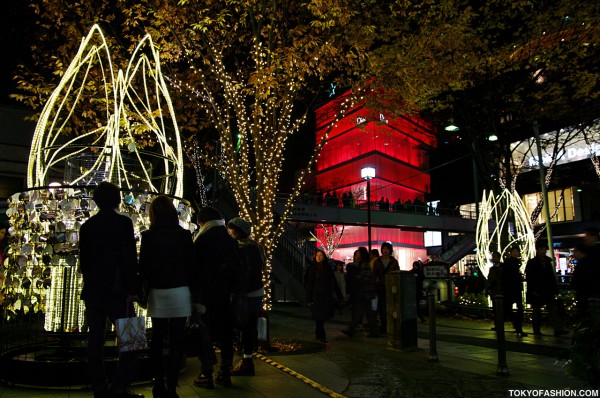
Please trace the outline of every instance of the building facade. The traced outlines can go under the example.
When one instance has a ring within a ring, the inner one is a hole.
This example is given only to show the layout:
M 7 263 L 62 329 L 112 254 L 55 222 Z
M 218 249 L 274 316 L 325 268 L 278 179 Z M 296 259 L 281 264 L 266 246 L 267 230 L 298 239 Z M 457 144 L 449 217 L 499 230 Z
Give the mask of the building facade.
M 342 96 L 316 108 L 316 143 L 326 140 L 316 165 L 316 184 L 319 202 L 325 206 L 348 207 L 365 209 L 370 205 L 372 210 L 393 212 L 400 209 L 426 213 L 429 209 L 426 205 L 430 191 L 429 159 L 428 153 L 437 143 L 429 125 L 417 116 L 394 116 L 371 110 L 362 103 L 349 110 L 344 117 L 331 126 L 339 112 L 340 104 L 346 97 Z M 424 243 L 424 231 L 405 230 L 389 225 L 372 227 L 371 245 L 376 249 L 385 241 L 391 242 L 402 269 L 410 269 L 413 261 L 420 258 L 424 260 L 427 252 Z M 342 240 L 332 257 L 339 260 L 349 260 L 358 246 L 368 246 L 368 235 L 367 226 L 345 226 Z M 361 170 L 366 167 L 375 168 L 375 176 L 370 182 L 370 197 L 367 197 L 367 183 L 361 176 Z M 323 230 L 317 229 L 317 237 L 322 240 L 326 238 Z

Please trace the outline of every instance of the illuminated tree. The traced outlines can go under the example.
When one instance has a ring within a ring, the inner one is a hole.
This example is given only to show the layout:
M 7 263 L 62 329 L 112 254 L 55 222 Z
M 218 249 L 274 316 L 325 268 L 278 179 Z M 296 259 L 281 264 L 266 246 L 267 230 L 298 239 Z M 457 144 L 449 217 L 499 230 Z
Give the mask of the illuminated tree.
M 337 225 L 333 225 L 329 228 L 323 224 L 321 224 L 320 227 L 323 231 L 325 238 L 325 242 L 321 241 L 316 235 L 311 232 L 311 234 L 321 246 L 325 251 L 328 258 L 331 258 L 334 253 L 336 248 L 338 247 L 342 240 L 345 226 L 344 228 L 343 224 L 340 229 Z
M 189 155 L 195 169 L 207 165 L 217 168 L 233 190 L 241 216 L 252 222 L 254 238 L 263 245 L 270 256 L 294 200 L 299 193 L 306 173 L 310 171 L 325 140 L 320 144 L 296 183 L 286 209 L 276 225 L 273 207 L 279 186 L 287 139 L 303 125 L 311 102 L 298 109 L 298 104 L 330 85 L 329 78 L 336 76 L 336 84 L 347 87 L 349 74 L 363 70 L 364 48 L 348 40 L 358 36 L 361 28 L 353 26 L 353 19 L 360 11 L 350 0 L 336 3 L 312 1 L 206 1 L 201 3 L 186 1 L 144 1 L 133 3 L 109 0 L 97 2 L 72 1 L 66 9 L 62 1 L 41 0 L 32 2 L 33 9 L 39 19 L 39 38 L 33 46 L 32 63 L 37 68 L 22 65 L 17 78 L 22 93 L 13 97 L 35 108 L 40 105 L 56 86 L 54 74 L 64 74 L 64 66 L 93 21 L 100 23 L 106 30 L 120 33 L 111 35 L 110 47 L 115 59 L 122 59 L 139 37 L 148 32 L 160 48 L 164 74 L 175 94 L 178 124 L 189 139 Z M 97 104 L 92 99 L 84 110 L 72 118 L 73 125 L 84 128 L 95 124 L 100 115 Z M 91 70 L 83 90 L 87 93 L 110 91 L 112 87 L 104 87 L 102 76 Z M 351 105 L 354 97 L 345 97 L 340 115 Z M 360 97 L 361 89 L 357 87 L 351 92 Z M 198 175 L 198 186 L 203 183 Z

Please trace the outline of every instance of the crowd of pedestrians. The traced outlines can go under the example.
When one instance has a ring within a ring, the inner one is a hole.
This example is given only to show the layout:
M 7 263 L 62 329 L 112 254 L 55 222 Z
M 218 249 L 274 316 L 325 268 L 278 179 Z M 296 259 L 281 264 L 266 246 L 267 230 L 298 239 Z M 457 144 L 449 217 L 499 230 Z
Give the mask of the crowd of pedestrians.
M 521 273 L 521 253 L 518 246 L 510 247 L 509 255 L 502 263 L 501 254 L 497 251 L 492 253 L 491 260 L 492 264 L 488 273 L 486 292 L 491 297 L 494 315 L 497 311 L 496 302 L 496 296 L 501 295 L 503 304 L 503 312 L 505 319 L 511 321 L 518 337 L 528 336 L 523 329 L 523 294 L 524 288 L 522 283 L 527 282 L 525 301 L 532 309 L 532 331 L 535 336 L 542 336 L 542 309 L 546 309 L 549 315 L 549 319 L 555 336 L 566 334 L 565 325 L 566 315 L 563 302 L 559 297 L 559 291 L 553 263 L 551 258 L 547 256 L 548 244 L 539 240 L 536 244 L 536 255 L 532 258 L 527 260 L 523 273 Z M 599 232 L 597 228 L 589 228 L 584 231 L 584 237 L 582 243 L 576 245 L 572 253 L 576 263 L 573 274 L 572 287 L 575 293 L 576 309 L 576 322 L 589 318 L 590 312 L 589 298 L 600 298 L 600 289 L 597 284 L 600 279 L 600 243 Z
M 381 197 L 380 200 L 375 200 L 371 201 L 371 209 L 374 210 L 390 212 L 404 212 L 435 216 L 442 215 L 447 215 L 460 216 L 460 209 L 453 203 L 444 203 L 440 202 L 434 207 L 432 203 L 426 203 L 421 198 L 417 197 L 412 200 L 410 199 L 403 200 L 399 198 L 392 202 L 388 197 Z M 314 204 L 318 206 L 364 209 L 368 205 L 366 200 L 362 199 L 356 199 L 354 194 L 349 191 L 340 195 L 334 191 L 325 192 L 319 191 L 314 198 L 303 194 L 300 198 L 301 203 Z
M 337 263 L 328 260 L 325 251 L 317 250 L 313 259 L 307 268 L 304 276 L 307 302 L 312 316 L 315 321 L 315 338 L 323 343 L 327 342 L 324 326 L 324 322 L 333 317 L 335 308 L 339 308 L 343 302 L 347 301 L 351 308 L 351 320 L 347 328 L 341 332 L 352 338 L 358 328 L 363 328 L 363 320 L 367 321 L 368 337 L 378 337 L 387 335 L 386 298 L 385 284 L 386 276 L 391 272 L 400 270 L 398 262 L 393 256 L 393 248 L 391 242 L 384 242 L 381 246 L 381 257 L 378 249 L 372 249 L 370 253 L 365 247 L 360 247 L 353 253 L 353 261 L 347 264 L 344 271 Z M 414 270 L 417 289 L 417 304 L 422 297 L 423 277 L 422 269 Z M 422 322 L 426 321 L 418 308 L 418 315 Z
M 198 354 L 202 371 L 194 381 L 195 386 L 212 389 L 215 383 L 231 387 L 231 376 L 251 376 L 255 374 L 252 355 L 257 343 L 257 317 L 262 306 L 265 257 L 262 247 L 250 239 L 251 225 L 244 219 L 234 218 L 226 225 L 219 211 L 211 207 L 201 208 L 197 218 L 200 229 L 195 238 L 179 225 L 178 213 L 169 197 L 157 196 L 149 206 L 150 228 L 142 233 L 139 260 L 136 251 L 136 245 L 132 220 L 116 212 L 121 200 L 119 188 L 108 182 L 101 182 L 92 196 L 100 211 L 84 223 L 80 231 L 80 261 L 84 284 L 81 296 L 85 303 L 88 327 L 88 363 L 90 379 L 95 398 L 114 397 L 134 398 L 143 396 L 130 390 L 136 363 L 136 351 L 120 351 L 117 368 L 109 378 L 105 372 L 103 358 L 107 319 L 114 323 L 119 319 L 135 316 L 134 301 L 147 306 L 147 315 L 152 319 L 152 336 L 149 343 L 153 383 L 152 395 L 156 398 L 176 398 L 179 372 L 184 353 L 188 319 L 195 319 L 200 326 L 197 337 L 200 344 Z M 243 355 L 240 362 L 233 367 L 234 328 L 239 329 L 242 337 Z M 213 368 L 217 363 L 214 346 L 219 346 L 221 354 L 217 375 L 213 377 Z M 169 355 L 163 355 L 166 347 Z
M 152 395 L 156 398 L 176 398 L 180 367 L 185 353 L 184 343 L 193 319 L 197 326 L 201 372 L 194 381 L 194 386 L 211 389 L 217 385 L 232 386 L 232 376 L 254 376 L 253 353 L 258 341 L 257 321 L 265 295 L 263 279 L 266 261 L 263 248 L 250 238 L 252 225 L 238 216 L 226 224 L 220 212 L 214 207 L 201 208 L 197 217 L 199 231 L 195 238 L 179 225 L 178 213 L 171 199 L 163 195 L 156 197 L 149 206 L 150 228 L 141 234 L 140 254 L 138 260 L 132 220 L 116 211 L 121 201 L 119 188 L 109 182 L 101 182 L 92 196 L 100 211 L 82 225 L 80 231 L 80 267 L 84 282 L 81 297 L 85 303 L 87 324 L 89 329 L 87 353 L 90 378 L 95 397 L 142 397 L 130 390 L 136 362 L 136 351 L 120 351 L 118 366 L 109 378 L 105 373 L 103 357 L 107 319 L 113 323 L 119 319 L 135 316 L 134 301 L 147 306 L 147 315 L 152 319 L 152 336 L 149 344 L 153 383 Z M 352 338 L 366 317 L 369 338 L 387 334 L 385 281 L 388 273 L 401 270 L 390 242 L 384 242 L 379 249 L 369 251 L 363 246 L 354 252 L 353 261 L 344 267 L 329 260 L 324 250 L 317 250 L 304 278 L 307 302 L 315 322 L 315 338 L 324 343 L 328 342 L 324 325 L 347 299 L 351 306 L 351 321 L 343 333 Z M 548 308 L 556 335 L 564 334 L 561 302 L 557 300 L 558 288 L 551 259 L 546 255 L 549 246 L 538 241 L 535 258 L 528 259 L 523 276 L 520 249 L 516 246 L 510 248 L 509 255 L 503 262 L 500 253 L 494 251 L 487 281 L 487 295 L 503 295 L 503 312 L 512 322 L 518 337 L 528 335 L 523 329 L 523 281 L 527 282 L 526 302 L 532 307 L 532 327 L 534 335 L 541 335 L 542 308 Z M 583 241 L 572 253 L 577 261 L 573 277 L 573 287 L 576 293 L 578 319 L 584 319 L 590 314 L 589 298 L 600 296 L 597 284 L 600 279 L 600 243 L 598 228 L 586 229 Z M 416 279 L 417 316 L 425 323 L 419 304 L 423 297 L 423 265 L 416 260 L 411 271 Z M 240 331 L 243 351 L 241 361 L 234 367 L 234 328 Z M 215 345 L 220 349 L 220 364 L 215 353 Z M 218 373 L 213 376 L 213 368 L 218 364 Z

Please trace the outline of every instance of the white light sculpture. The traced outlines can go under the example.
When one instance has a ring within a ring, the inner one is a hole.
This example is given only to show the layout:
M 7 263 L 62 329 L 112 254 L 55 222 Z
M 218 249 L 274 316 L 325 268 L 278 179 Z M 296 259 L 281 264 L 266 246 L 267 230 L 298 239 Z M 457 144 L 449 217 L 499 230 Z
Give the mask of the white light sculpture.
M 486 279 L 489 269 L 491 251 L 499 251 L 502 257 L 515 245 L 519 246 L 523 259 L 526 260 L 535 257 L 535 237 L 532 224 L 522 201 L 517 192 L 511 192 L 505 189 L 498 197 L 492 192 L 483 192 L 482 202 L 476 232 L 477 252 L 476 256 L 478 265 Z M 522 261 L 522 268 L 524 268 L 526 261 Z
M 40 311 L 45 314 L 45 330 L 52 332 L 75 332 L 84 330 L 84 305 L 79 299 L 83 279 L 79 271 L 78 233 L 81 225 L 99 210 L 92 199 L 93 189 L 99 181 L 108 180 L 120 186 L 122 195 L 119 211 L 131 218 L 138 243 L 141 232 L 149 227 L 148 213 L 149 203 L 156 195 L 166 194 L 172 197 L 180 218 L 180 225 L 193 231 L 192 211 L 187 202 L 181 198 L 183 191 L 183 163 L 181 143 L 172 103 L 160 69 L 159 54 L 149 36 L 144 37 L 135 50 L 126 70 L 114 73 L 107 42 L 96 24 L 83 40 L 76 55 L 43 109 L 33 137 L 27 175 L 28 189 L 10 196 L 8 209 L 10 242 L 0 274 L 0 302 L 4 301 L 6 317 Z M 77 134 L 70 118 L 85 111 L 83 91 L 92 68 L 99 68 L 104 81 L 101 87 L 103 99 L 96 102 L 105 107 L 105 120 L 100 120 L 88 130 Z M 150 150 L 143 149 L 138 140 L 141 131 L 143 141 L 152 144 Z M 63 170 L 62 183 L 50 182 L 58 179 L 57 170 Z

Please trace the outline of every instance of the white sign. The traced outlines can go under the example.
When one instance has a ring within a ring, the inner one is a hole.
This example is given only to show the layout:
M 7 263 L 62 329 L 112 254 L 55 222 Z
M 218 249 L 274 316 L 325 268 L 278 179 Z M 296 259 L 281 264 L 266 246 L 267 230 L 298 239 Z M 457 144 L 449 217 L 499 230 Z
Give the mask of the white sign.
M 581 160 L 588 159 L 593 155 L 600 156 L 600 126 L 596 124 L 584 131 L 577 131 L 573 129 L 568 130 L 566 129 L 545 134 L 540 138 L 542 149 L 542 162 L 546 167 L 551 163 L 554 156 L 556 157 L 556 164 L 563 164 Z M 526 168 L 537 168 L 539 164 L 539 159 L 537 145 L 533 137 L 523 141 L 512 143 L 511 147 L 514 162 Z M 554 148 L 559 148 L 555 156 L 554 154 Z M 589 143 L 586 142 L 586 135 Z

